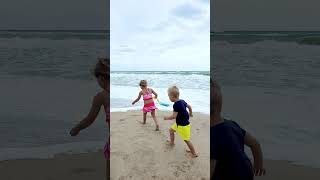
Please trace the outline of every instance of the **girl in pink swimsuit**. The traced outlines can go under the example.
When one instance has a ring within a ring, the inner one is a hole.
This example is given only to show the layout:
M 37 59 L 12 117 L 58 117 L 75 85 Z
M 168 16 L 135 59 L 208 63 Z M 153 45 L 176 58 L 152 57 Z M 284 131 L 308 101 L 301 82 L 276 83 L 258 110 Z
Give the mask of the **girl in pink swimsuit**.
M 104 154 L 106 161 L 106 180 L 110 179 L 110 134 L 109 136 L 110 130 L 110 117 L 109 112 L 110 106 L 109 101 L 110 103 L 110 95 L 109 97 L 110 89 L 110 72 L 109 59 L 100 58 L 94 70 L 94 74 L 98 83 L 103 90 L 95 95 L 95 96 L 92 103 L 91 109 L 87 116 L 79 123 L 73 127 L 70 133 L 71 136 L 75 136 L 79 134 L 80 131 L 90 126 L 96 119 L 102 106 L 104 106 L 104 108 L 106 116 L 106 125 L 107 135 L 108 135 L 106 144 L 104 148 Z
M 153 100 L 152 94 L 156 95 L 155 96 L 156 99 L 157 97 L 157 93 L 152 89 L 147 87 L 147 81 L 145 80 L 141 80 L 139 85 L 142 90 L 140 91 L 137 99 L 132 102 L 132 106 L 133 105 L 140 100 L 141 96 L 143 96 L 144 104 L 144 106 L 142 110 L 143 112 L 143 124 L 147 123 L 146 122 L 146 117 L 148 112 L 151 112 L 152 117 L 156 125 L 156 131 L 160 130 L 159 129 L 159 125 L 157 121 L 156 114 L 155 116 L 155 111 L 157 108 Z

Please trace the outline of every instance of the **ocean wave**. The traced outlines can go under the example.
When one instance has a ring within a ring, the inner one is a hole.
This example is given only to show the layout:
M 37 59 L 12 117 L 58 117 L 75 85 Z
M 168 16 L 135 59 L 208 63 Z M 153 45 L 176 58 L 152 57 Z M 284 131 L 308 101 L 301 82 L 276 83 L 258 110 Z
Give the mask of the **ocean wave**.
M 104 40 L 109 39 L 109 32 L 105 31 L 0 31 L 0 39 L 33 39 L 38 38 L 54 40 L 77 39 L 86 40 Z
M 124 74 L 122 75 L 129 74 L 144 74 L 148 75 L 155 74 L 160 74 L 177 75 L 197 75 L 210 76 L 210 71 L 112 71 L 113 74 Z
M 300 44 L 315 45 L 320 45 L 320 36 L 316 36 L 318 37 L 308 37 L 304 38 L 299 41 L 296 41 Z
M 130 72 L 119 73 L 119 72 L 116 73 L 112 72 L 111 75 L 111 84 L 116 85 L 122 86 L 139 87 L 138 85 L 140 81 L 140 80 L 144 79 L 148 80 L 148 84 L 152 87 L 155 87 L 166 88 L 172 85 L 176 85 L 180 87 L 180 88 L 195 89 L 209 89 L 209 75 L 193 74 L 185 74 L 177 72 L 178 73 L 173 73 L 169 74 L 158 72 L 155 73 L 151 72 L 143 72 L 138 73 Z
M 131 103 L 137 96 L 140 90 L 139 86 L 133 87 L 125 85 L 115 85 L 111 83 L 110 101 L 111 107 L 111 112 L 116 112 L 120 111 L 121 112 L 129 110 L 140 110 L 143 105 L 143 101 L 140 101 L 133 106 L 132 107 Z M 210 101 L 208 97 L 210 97 L 210 93 L 209 89 L 199 89 L 201 88 L 193 89 L 188 89 L 179 85 L 180 91 L 180 98 L 191 104 L 194 112 L 199 112 L 209 114 L 210 110 Z M 151 86 L 158 94 L 159 101 L 164 102 L 169 104 L 169 107 L 162 106 L 161 107 L 157 101 L 155 103 L 159 110 L 172 111 L 172 107 L 173 103 L 169 99 L 167 93 L 167 87 Z M 209 86 L 208 84 L 207 82 L 207 86 Z
M 258 36 L 286 36 L 289 34 L 279 33 L 266 33 L 264 34 L 251 34 L 249 35 Z
M 223 33 L 215 33 L 211 34 L 212 40 L 213 41 L 220 41 L 227 42 L 233 44 L 250 44 L 262 41 L 268 41 L 270 40 L 278 42 L 292 42 L 300 44 L 316 45 L 320 45 L 320 32 L 240 32 L 234 33 L 227 32 Z

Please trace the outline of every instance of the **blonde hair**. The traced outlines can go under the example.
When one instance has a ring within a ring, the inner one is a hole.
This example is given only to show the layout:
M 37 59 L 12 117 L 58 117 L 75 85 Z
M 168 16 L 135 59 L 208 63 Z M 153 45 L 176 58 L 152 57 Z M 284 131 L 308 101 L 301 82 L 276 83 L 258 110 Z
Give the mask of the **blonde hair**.
M 145 80 L 141 80 L 139 84 L 139 85 L 143 87 L 147 87 L 147 81 Z
M 177 86 L 172 86 L 168 88 L 168 95 L 171 96 L 175 98 L 179 98 L 179 94 L 180 94 L 179 90 Z
M 109 66 L 110 61 L 109 58 L 98 58 L 99 61 L 97 63 L 94 69 L 94 74 L 96 78 L 97 76 L 97 78 L 102 76 L 103 77 L 108 77 L 110 73 L 110 64 Z

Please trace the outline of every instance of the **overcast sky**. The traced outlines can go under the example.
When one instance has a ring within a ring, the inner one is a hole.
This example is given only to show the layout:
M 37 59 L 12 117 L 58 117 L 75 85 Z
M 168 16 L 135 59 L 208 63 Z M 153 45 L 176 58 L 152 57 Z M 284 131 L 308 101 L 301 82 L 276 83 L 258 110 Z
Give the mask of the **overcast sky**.
M 209 0 L 163 0 L 159 1 L 141 0 L 130 1 L 126 0 L 111 0 L 110 25 L 111 23 L 111 66 L 112 70 L 122 70 L 129 71 L 134 70 L 138 71 L 157 70 L 163 70 L 167 71 L 172 70 L 188 71 L 195 70 L 209 70 L 210 54 L 210 9 Z
M 320 30 L 320 25 L 319 21 L 320 17 L 320 0 L 211 0 L 211 18 L 212 20 L 211 29 L 215 28 L 214 31 L 233 30 L 286 30 L 291 31 L 306 30 L 315 31 Z
M 0 29 L 109 29 L 108 25 L 109 17 L 108 18 L 109 11 L 108 0 L 1 0 L 0 11 Z

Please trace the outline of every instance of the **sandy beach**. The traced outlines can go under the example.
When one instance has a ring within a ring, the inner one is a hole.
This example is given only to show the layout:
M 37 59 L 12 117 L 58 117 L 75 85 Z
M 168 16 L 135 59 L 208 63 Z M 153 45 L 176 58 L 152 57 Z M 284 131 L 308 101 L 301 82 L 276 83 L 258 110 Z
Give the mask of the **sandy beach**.
M 209 116 L 203 114 L 195 113 L 191 120 L 192 126 L 192 141 L 196 149 L 199 154 L 199 158 L 192 158 L 185 152 L 186 146 L 179 136 L 176 136 L 176 145 L 172 149 L 164 143 L 168 137 L 168 128 L 171 123 L 162 120 L 162 116 L 171 112 L 160 112 L 157 116 L 161 126 L 161 132 L 154 131 L 155 127 L 150 115 L 145 125 L 141 124 L 142 119 L 142 115 L 140 111 L 128 111 L 111 113 L 112 118 L 111 125 L 111 180 L 120 180 L 133 179 L 131 180 L 168 179 L 191 179 L 200 180 L 209 178 Z M 43 180 L 99 180 L 105 178 L 105 163 L 102 152 L 90 152 L 81 154 L 60 154 L 51 159 L 38 159 L 10 160 L 0 162 L 0 180 L 18 180 L 22 179 Z M 316 180 L 320 179 L 320 173 L 319 169 L 302 166 L 298 166 L 286 161 L 265 160 L 265 165 L 267 172 L 266 176 L 262 177 L 256 177 L 257 180 L 281 180 L 285 179 L 296 180 L 305 179 L 312 180 Z
M 13 160 L 0 162 L 0 179 L 5 180 L 19 180 L 23 179 L 38 180 L 86 180 L 90 179 L 95 180 L 104 180 L 104 160 L 101 151 L 96 153 L 89 153 L 77 155 L 60 155 L 52 159 L 34 160 Z M 286 161 L 278 161 L 266 160 L 265 165 L 266 163 L 267 174 L 263 177 L 256 177 L 255 180 L 282 180 L 286 179 L 291 180 L 302 180 L 300 179 L 316 180 L 320 179 L 320 173 L 319 169 L 294 165 Z M 194 177 L 189 179 L 199 180 L 202 177 Z M 164 172 L 168 169 L 158 170 Z M 136 177 L 130 178 L 133 179 L 141 179 Z M 136 164 L 132 162 L 127 162 L 130 164 Z M 115 171 L 115 166 L 111 168 Z M 131 179 L 129 178 L 124 178 L 124 175 L 122 179 Z M 116 171 L 122 171 L 120 169 Z M 134 172 L 134 169 L 130 170 Z
M 163 121 L 163 115 L 169 115 L 173 112 L 165 111 L 157 111 L 157 116 L 160 126 L 160 131 L 155 131 L 155 126 L 150 114 L 148 115 L 146 124 L 142 124 L 142 111 L 129 111 L 127 112 L 119 112 L 111 113 L 111 180 L 126 179 L 137 179 L 141 180 L 148 179 L 184 179 L 209 179 L 209 169 L 210 165 L 209 158 L 209 150 L 210 146 L 209 135 L 209 115 L 197 113 L 190 119 L 191 125 L 191 141 L 199 155 L 197 158 L 193 158 L 185 151 L 187 147 L 180 137 L 176 133 L 175 146 L 171 147 L 165 143 L 169 136 L 168 131 L 170 125 L 175 121 Z

